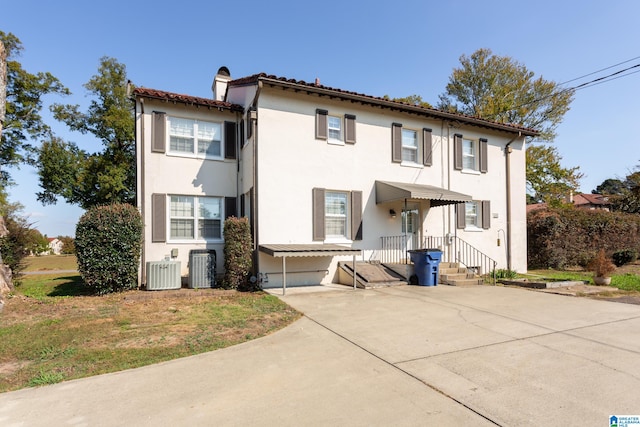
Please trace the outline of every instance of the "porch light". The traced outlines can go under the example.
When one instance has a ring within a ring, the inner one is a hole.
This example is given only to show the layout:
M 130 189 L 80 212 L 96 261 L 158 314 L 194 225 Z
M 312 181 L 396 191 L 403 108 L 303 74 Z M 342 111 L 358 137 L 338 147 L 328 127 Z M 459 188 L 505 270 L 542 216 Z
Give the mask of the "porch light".
M 396 218 L 396 211 L 394 209 L 390 209 L 389 213 L 391 218 Z

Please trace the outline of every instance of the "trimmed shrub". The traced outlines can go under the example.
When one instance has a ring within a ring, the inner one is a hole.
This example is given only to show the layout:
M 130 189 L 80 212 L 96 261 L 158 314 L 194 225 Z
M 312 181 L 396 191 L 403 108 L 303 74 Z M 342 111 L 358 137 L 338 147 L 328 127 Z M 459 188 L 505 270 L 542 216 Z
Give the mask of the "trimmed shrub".
M 102 295 L 136 288 L 142 243 L 143 222 L 140 214 L 136 208 L 127 204 L 115 204 L 90 208 L 80 219 L 77 225 L 75 244 L 79 271 L 86 285 L 96 293 Z
M 620 248 L 626 248 L 636 251 L 640 250 L 640 215 L 599 210 L 587 210 L 568 207 L 566 208 L 557 208 L 541 209 L 530 212 L 527 217 L 528 259 L 528 268 L 554 268 L 563 269 L 568 267 L 579 266 L 585 267 L 601 248 L 609 255 Z
M 243 291 L 248 291 L 257 290 L 257 285 L 250 284 L 248 280 L 248 276 L 252 266 L 252 242 L 250 226 L 247 218 L 242 218 L 230 217 L 225 220 L 224 227 L 224 258 L 225 274 L 222 286 L 227 289 L 237 289 Z
M 614 263 L 617 267 L 636 261 L 638 257 L 638 251 L 631 249 L 621 250 L 617 251 L 612 254 L 612 258 Z

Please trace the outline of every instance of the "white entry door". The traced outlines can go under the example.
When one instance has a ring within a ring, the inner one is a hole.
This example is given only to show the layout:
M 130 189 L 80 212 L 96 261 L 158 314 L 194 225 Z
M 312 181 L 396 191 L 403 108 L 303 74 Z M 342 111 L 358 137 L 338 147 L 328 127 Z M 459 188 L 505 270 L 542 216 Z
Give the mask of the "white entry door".
M 406 251 L 419 248 L 420 225 L 419 220 L 419 208 L 417 204 L 411 203 L 402 208 L 402 232 L 405 237 L 406 247 Z

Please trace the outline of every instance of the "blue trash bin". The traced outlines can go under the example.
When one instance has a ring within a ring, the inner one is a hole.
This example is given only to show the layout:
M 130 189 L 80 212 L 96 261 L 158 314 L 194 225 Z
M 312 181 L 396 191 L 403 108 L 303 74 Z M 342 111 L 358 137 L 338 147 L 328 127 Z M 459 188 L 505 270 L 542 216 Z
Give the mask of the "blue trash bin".
M 437 286 L 439 274 L 439 265 L 442 255 L 442 251 L 435 249 L 418 249 L 418 250 L 409 250 L 411 260 L 414 264 L 415 275 L 417 276 L 418 281 L 418 285 L 425 286 Z

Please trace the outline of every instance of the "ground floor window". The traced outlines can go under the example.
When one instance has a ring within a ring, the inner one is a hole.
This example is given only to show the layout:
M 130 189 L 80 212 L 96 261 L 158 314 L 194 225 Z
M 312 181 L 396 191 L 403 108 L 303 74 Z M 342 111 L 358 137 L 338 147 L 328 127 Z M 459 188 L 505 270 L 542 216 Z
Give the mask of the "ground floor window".
M 204 197 L 192 196 L 172 195 L 170 198 L 170 238 L 176 240 L 216 240 L 222 238 L 222 219 L 223 205 L 222 198 L 218 197 Z

